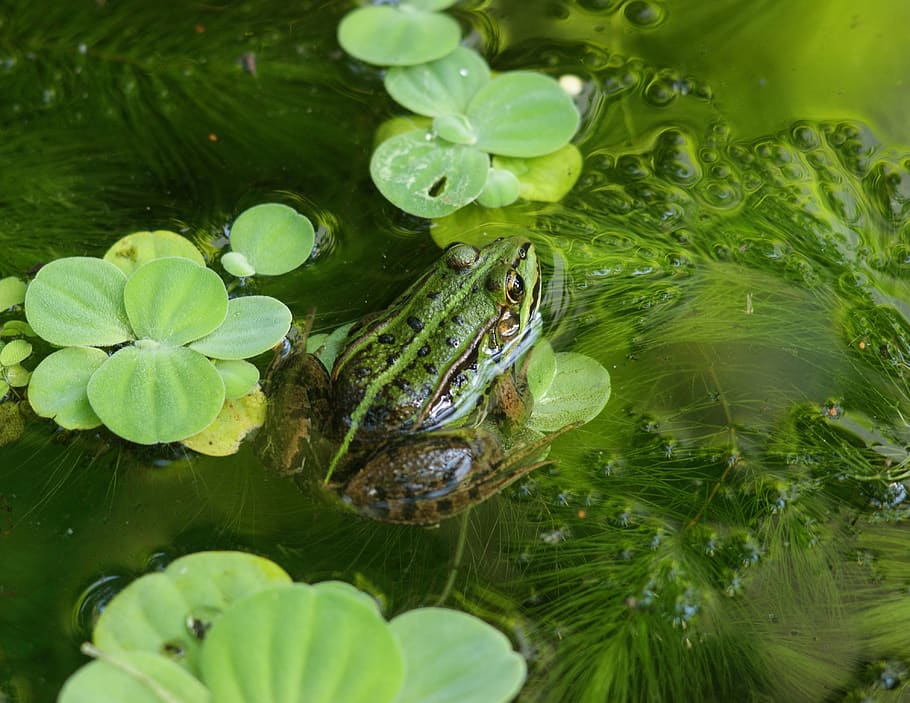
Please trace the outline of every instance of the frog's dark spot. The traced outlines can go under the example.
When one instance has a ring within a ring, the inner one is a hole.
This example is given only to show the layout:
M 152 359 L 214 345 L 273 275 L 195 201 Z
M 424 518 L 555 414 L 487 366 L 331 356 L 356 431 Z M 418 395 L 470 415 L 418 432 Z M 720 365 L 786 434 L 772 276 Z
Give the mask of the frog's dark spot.
M 475 294 L 479 292 L 479 287 L 476 283 L 472 285 L 471 290 L 471 294 Z
M 468 491 L 469 499 L 474 500 L 478 498 L 480 494 L 479 486 L 472 486 Z
M 407 323 L 415 332 L 419 332 L 423 330 L 424 326 L 423 321 L 413 316 L 407 317 Z
M 438 374 L 438 369 L 434 364 L 430 363 L 425 363 L 424 366 L 425 371 L 430 375 L 434 375 Z
M 162 647 L 164 654 L 174 658 L 184 657 L 185 653 L 185 648 L 180 643 L 174 642 L 165 642 Z
M 455 386 L 461 386 L 467 383 L 467 377 L 463 373 L 459 373 L 453 377 L 451 383 Z
M 403 391 L 408 392 L 411 390 L 411 386 L 409 382 L 404 379 L 400 378 L 396 378 L 393 382 L 393 386 L 394 385 Z
M 457 314 L 452 317 L 452 321 L 455 325 L 462 326 L 464 323 L 464 318 L 460 315 Z
M 448 468 L 443 472 L 442 476 L 442 480 L 443 484 L 448 484 L 452 482 L 456 477 L 456 468 Z
M 377 339 L 380 343 L 387 344 L 392 344 L 396 341 L 393 335 L 388 333 L 383 333 L 378 336 Z
M 441 292 L 431 292 L 427 294 L 428 299 L 434 300 L 438 299 L 441 294 Z
M 449 347 L 456 348 L 460 345 L 457 339 L 453 337 L 447 337 L 445 341 L 445 342 Z
M 367 367 L 361 366 L 354 369 L 354 375 L 359 378 L 365 378 L 371 375 L 371 370 Z
M 423 357 L 427 356 L 430 352 L 430 349 L 428 345 L 423 345 L 418 351 L 417 353 L 419 357 Z
M 409 500 L 402 501 L 401 508 L 401 515 L 404 520 L 411 520 L 414 516 L 416 512 L 416 503 L 413 499 Z
M 400 356 L 400 352 L 396 352 L 388 355 L 387 358 L 387 365 L 391 366 L 398 360 Z
M 203 640 L 207 632 L 210 628 L 212 624 L 211 622 L 206 622 L 198 618 L 190 618 L 189 626 L 194 636 L 199 640 Z
M 453 506 L 452 501 L 448 500 L 438 500 L 436 504 L 437 509 L 440 513 L 447 514 L 451 512 Z
M 378 501 L 384 501 L 386 498 L 386 492 L 384 488 L 380 486 L 376 486 L 369 489 L 368 494 L 371 499 Z

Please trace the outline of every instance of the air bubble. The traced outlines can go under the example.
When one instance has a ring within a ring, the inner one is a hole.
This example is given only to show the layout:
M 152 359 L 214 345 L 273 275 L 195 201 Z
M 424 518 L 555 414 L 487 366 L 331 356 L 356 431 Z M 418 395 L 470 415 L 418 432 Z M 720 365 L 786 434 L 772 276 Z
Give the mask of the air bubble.
M 640 28 L 646 28 L 650 29 L 656 27 L 665 19 L 666 13 L 662 5 L 654 2 L 648 2 L 644 0 L 633 0 L 625 5 L 623 9 L 623 14 L 630 24 Z

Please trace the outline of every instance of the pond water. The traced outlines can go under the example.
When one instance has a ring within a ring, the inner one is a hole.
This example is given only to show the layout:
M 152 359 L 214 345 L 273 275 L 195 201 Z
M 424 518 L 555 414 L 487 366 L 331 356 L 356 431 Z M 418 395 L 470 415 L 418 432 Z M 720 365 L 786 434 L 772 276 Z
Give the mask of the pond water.
M 439 252 L 431 237 L 527 232 L 565 278 L 567 314 L 554 332 L 554 346 L 591 355 L 611 370 L 614 396 L 597 420 L 558 439 L 549 466 L 459 519 L 432 530 L 356 519 L 263 467 L 252 445 L 227 460 L 186 455 L 167 447 L 138 451 L 105 435 L 56 433 L 51 424 L 31 419 L 21 440 L 0 448 L 0 701 L 52 701 L 63 680 L 85 660 L 79 653 L 100 607 L 132 578 L 193 550 L 238 548 L 270 557 L 298 580 L 346 579 L 378 596 L 390 614 L 439 600 L 479 615 L 505 631 L 529 659 L 531 676 L 520 700 L 900 700 L 910 675 L 910 609 L 906 485 L 910 455 L 910 161 L 907 157 L 910 59 L 897 28 L 909 26 L 910 6 L 904 3 L 607 0 L 463 2 L 453 12 L 496 70 L 523 68 L 582 77 L 580 146 L 586 165 L 576 189 L 559 205 L 524 204 L 433 225 L 401 214 L 373 189 L 367 167 L 374 129 L 397 109 L 384 94 L 379 74 L 342 54 L 333 33 L 348 3 L 161 4 L 149 0 L 43 3 L 9 0 L 0 14 L 0 276 L 21 275 L 58 256 L 101 255 L 121 234 L 172 228 L 210 249 L 232 217 L 254 203 L 275 199 L 295 206 L 321 226 L 318 254 L 303 270 L 255 285 L 325 331 L 383 307 Z M 460 562 L 455 555 L 464 528 L 467 540 Z

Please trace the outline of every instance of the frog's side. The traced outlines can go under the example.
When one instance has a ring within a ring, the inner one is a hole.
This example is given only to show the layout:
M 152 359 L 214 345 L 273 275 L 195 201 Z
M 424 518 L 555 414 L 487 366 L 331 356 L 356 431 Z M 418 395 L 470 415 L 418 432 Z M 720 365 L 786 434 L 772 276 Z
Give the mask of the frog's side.
M 540 464 L 528 463 L 552 438 L 530 442 L 505 453 L 501 429 L 511 430 L 526 418 L 530 399 L 519 361 L 539 334 L 540 269 L 533 246 L 526 239 L 510 238 L 497 241 L 479 250 L 467 244 L 453 244 L 430 269 L 386 310 L 353 326 L 330 374 L 314 356 L 295 349 L 283 363 L 281 384 L 271 406 L 279 417 L 269 424 L 283 429 L 272 439 L 273 447 L 288 453 L 278 462 L 287 466 L 299 465 L 301 450 L 329 456 L 328 473 L 347 501 L 375 519 L 429 525 L 485 499 Z

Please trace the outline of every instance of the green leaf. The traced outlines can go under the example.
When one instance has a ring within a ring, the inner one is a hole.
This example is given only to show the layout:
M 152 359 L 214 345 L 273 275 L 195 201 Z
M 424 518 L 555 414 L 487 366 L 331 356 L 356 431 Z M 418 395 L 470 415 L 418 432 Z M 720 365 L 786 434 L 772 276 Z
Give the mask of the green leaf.
M 183 257 L 189 259 L 200 266 L 205 266 L 205 261 L 201 253 L 191 241 L 176 233 L 164 230 L 137 232 L 124 236 L 108 249 L 103 258 L 121 269 L 125 274 L 130 275 L 143 264 L 155 259 L 169 257 Z
M 457 22 L 448 16 L 403 5 L 397 7 L 373 5 L 356 9 L 344 16 L 338 27 L 338 40 L 343 49 L 352 56 L 365 62 L 383 66 L 403 66 L 423 63 L 444 57 L 457 47 L 461 38 L 461 29 Z
M 57 346 L 112 346 L 133 338 L 133 333 L 123 303 L 124 288 L 127 280 L 123 272 L 111 263 L 92 257 L 69 257 L 50 262 L 42 267 L 27 289 L 25 300 L 25 313 L 29 324 L 40 337 Z
M 275 203 L 268 203 L 251 207 L 239 215 L 233 224 L 230 234 L 231 249 L 241 254 L 258 275 L 278 275 L 286 273 L 303 264 L 312 252 L 315 240 L 314 228 L 309 219 L 288 206 Z
M 225 386 L 225 399 L 237 399 L 247 394 L 256 384 L 259 380 L 259 370 L 254 364 L 241 360 L 219 360 L 215 359 L 214 364 L 220 375 Z
M 10 389 L 10 385 L 4 378 L 0 377 L 0 400 L 2 400 L 8 393 Z M 2 440 L 5 438 L 5 433 L 0 427 L 0 447 L 8 442 Z M 0 410 L 6 412 L 6 403 L 0 403 Z M 6 419 L 4 414 L 0 414 L 0 419 Z
M 401 614 L 390 622 L 390 628 L 398 638 L 405 656 L 407 676 L 395 703 L 498 703 L 512 700 L 521 688 L 526 676 L 525 660 L 512 649 L 510 642 L 502 633 L 476 617 L 457 611 L 439 608 L 421 608 Z
M 24 387 L 28 385 L 31 377 L 31 372 L 19 364 L 16 364 L 4 369 L 6 380 L 9 385 L 14 388 Z
M 239 278 L 249 277 L 255 275 L 255 269 L 243 254 L 235 251 L 231 251 L 224 254 L 221 258 L 221 265 L 227 272 Z
M 477 199 L 477 203 L 488 208 L 499 208 L 509 205 L 517 200 L 520 187 L 519 179 L 511 172 L 503 169 L 490 168 L 484 188 Z
M 290 576 L 271 560 L 244 553 L 214 551 L 191 554 L 175 560 L 162 572 L 147 574 L 134 581 L 112 599 L 102 612 L 95 627 L 93 638 L 96 647 L 105 652 L 144 651 L 151 653 L 176 656 L 182 667 L 198 675 L 198 658 L 203 636 L 226 609 L 240 599 L 267 588 L 290 583 Z
M 561 352 L 556 354 L 556 373 L 552 383 L 544 395 L 535 399 L 533 410 L 527 424 L 530 428 L 544 432 L 556 431 L 573 423 L 579 422 L 587 423 L 601 412 L 609 399 L 611 387 L 609 373 L 599 362 L 585 355 L 571 352 Z
M 9 320 L 4 323 L 0 329 L 0 337 L 11 336 L 20 336 L 18 335 L 33 337 L 37 336 L 34 331 L 25 321 L 19 320 Z
M 212 699 L 206 687 L 177 664 L 165 657 L 145 652 L 131 652 L 114 655 L 102 654 L 103 658 L 89 663 L 76 671 L 65 683 L 57 699 L 58 703 L 171 703 L 209 703 Z
M 242 359 L 258 355 L 274 347 L 289 332 L 292 316 L 290 310 L 282 303 L 276 299 L 268 296 L 248 296 L 229 299 L 227 313 L 221 325 L 208 335 L 192 343 L 189 347 L 209 357 L 221 359 Z
M 124 290 L 124 302 L 128 316 L 137 337 L 146 338 L 173 345 L 182 345 L 209 334 L 224 321 L 228 305 L 227 293 L 222 281 L 216 273 L 185 258 L 170 257 L 151 261 L 138 268 L 128 280 Z
M 490 70 L 483 58 L 476 52 L 465 47 L 458 47 L 445 57 L 426 63 L 405 67 L 394 67 L 388 70 L 384 82 L 387 91 L 399 104 L 416 113 L 432 117 L 444 115 L 464 113 L 473 97 L 490 79 Z
M 137 344 L 122 348 L 107 360 L 92 376 L 87 387 L 89 402 L 100 419 L 114 433 L 130 441 L 142 444 L 178 441 L 199 432 L 214 420 L 224 403 L 224 385 L 212 362 L 197 352 L 187 348 L 163 345 L 151 340 L 141 340 Z
M 0 365 L 5 366 L 11 366 L 19 364 L 31 354 L 32 350 L 32 345 L 24 340 L 19 339 L 11 341 L 0 348 Z
M 520 184 L 519 196 L 525 199 L 542 202 L 558 202 L 571 190 L 580 175 L 584 159 L 575 144 L 567 144 L 555 152 L 541 156 L 525 159 L 514 157 L 493 156 L 493 167 L 509 170 L 517 176 Z
M 216 419 L 200 432 L 183 440 L 182 443 L 190 449 L 209 456 L 227 456 L 239 452 L 240 445 L 247 435 L 265 424 L 267 402 L 264 394 L 259 388 L 256 388 L 239 398 L 226 400 Z M 223 362 L 232 364 L 247 362 Z
M 551 153 L 568 143 L 579 127 L 580 116 L 574 103 L 554 79 L 539 73 L 524 71 L 514 71 L 497 75 L 475 95 L 466 113 L 477 134 L 476 147 L 486 152 L 508 156 L 533 157 Z
M 370 165 L 371 176 L 379 191 L 396 206 L 414 215 L 431 218 L 450 214 L 475 199 L 483 189 L 489 166 L 489 157 L 476 149 L 431 138 L 424 131 L 414 131 L 391 138 L 383 143 L 373 153 Z
M 93 347 L 69 347 L 59 350 L 44 358 L 33 371 L 27 399 L 38 416 L 54 419 L 58 425 L 68 429 L 89 429 L 99 426 L 102 422 L 90 405 L 87 395 L 87 387 L 91 377 L 109 358 L 105 352 Z
M 332 369 L 335 359 L 342 350 L 347 340 L 347 335 L 354 323 L 351 323 L 340 326 L 327 335 L 323 335 L 321 340 L 307 339 L 307 343 L 306 348 L 308 352 L 316 355 L 326 369 Z
M 535 401 L 543 397 L 552 384 L 556 374 L 556 355 L 549 341 L 542 339 L 531 349 L 527 370 L 527 381 L 530 392 Z
M 288 701 L 305 701 L 309 703 L 384 703 L 394 700 L 403 680 L 403 662 L 398 643 L 376 611 L 361 599 L 334 589 L 319 589 L 300 583 L 259 592 L 237 603 L 213 625 L 201 654 L 201 677 L 219 703 L 284 703 Z
M 0 311 L 4 311 L 15 305 L 21 304 L 25 300 L 26 285 L 23 281 L 15 277 L 6 277 L 0 280 Z
M 467 117 L 459 114 L 448 114 L 435 117 L 433 121 L 433 129 L 439 137 L 454 144 L 473 145 L 477 142 L 477 137 L 474 129 Z
M 432 131 L 432 119 L 426 117 L 415 115 L 393 117 L 380 124 L 374 136 L 374 149 L 382 143 L 392 137 L 419 129 L 424 132 L 428 132 Z

